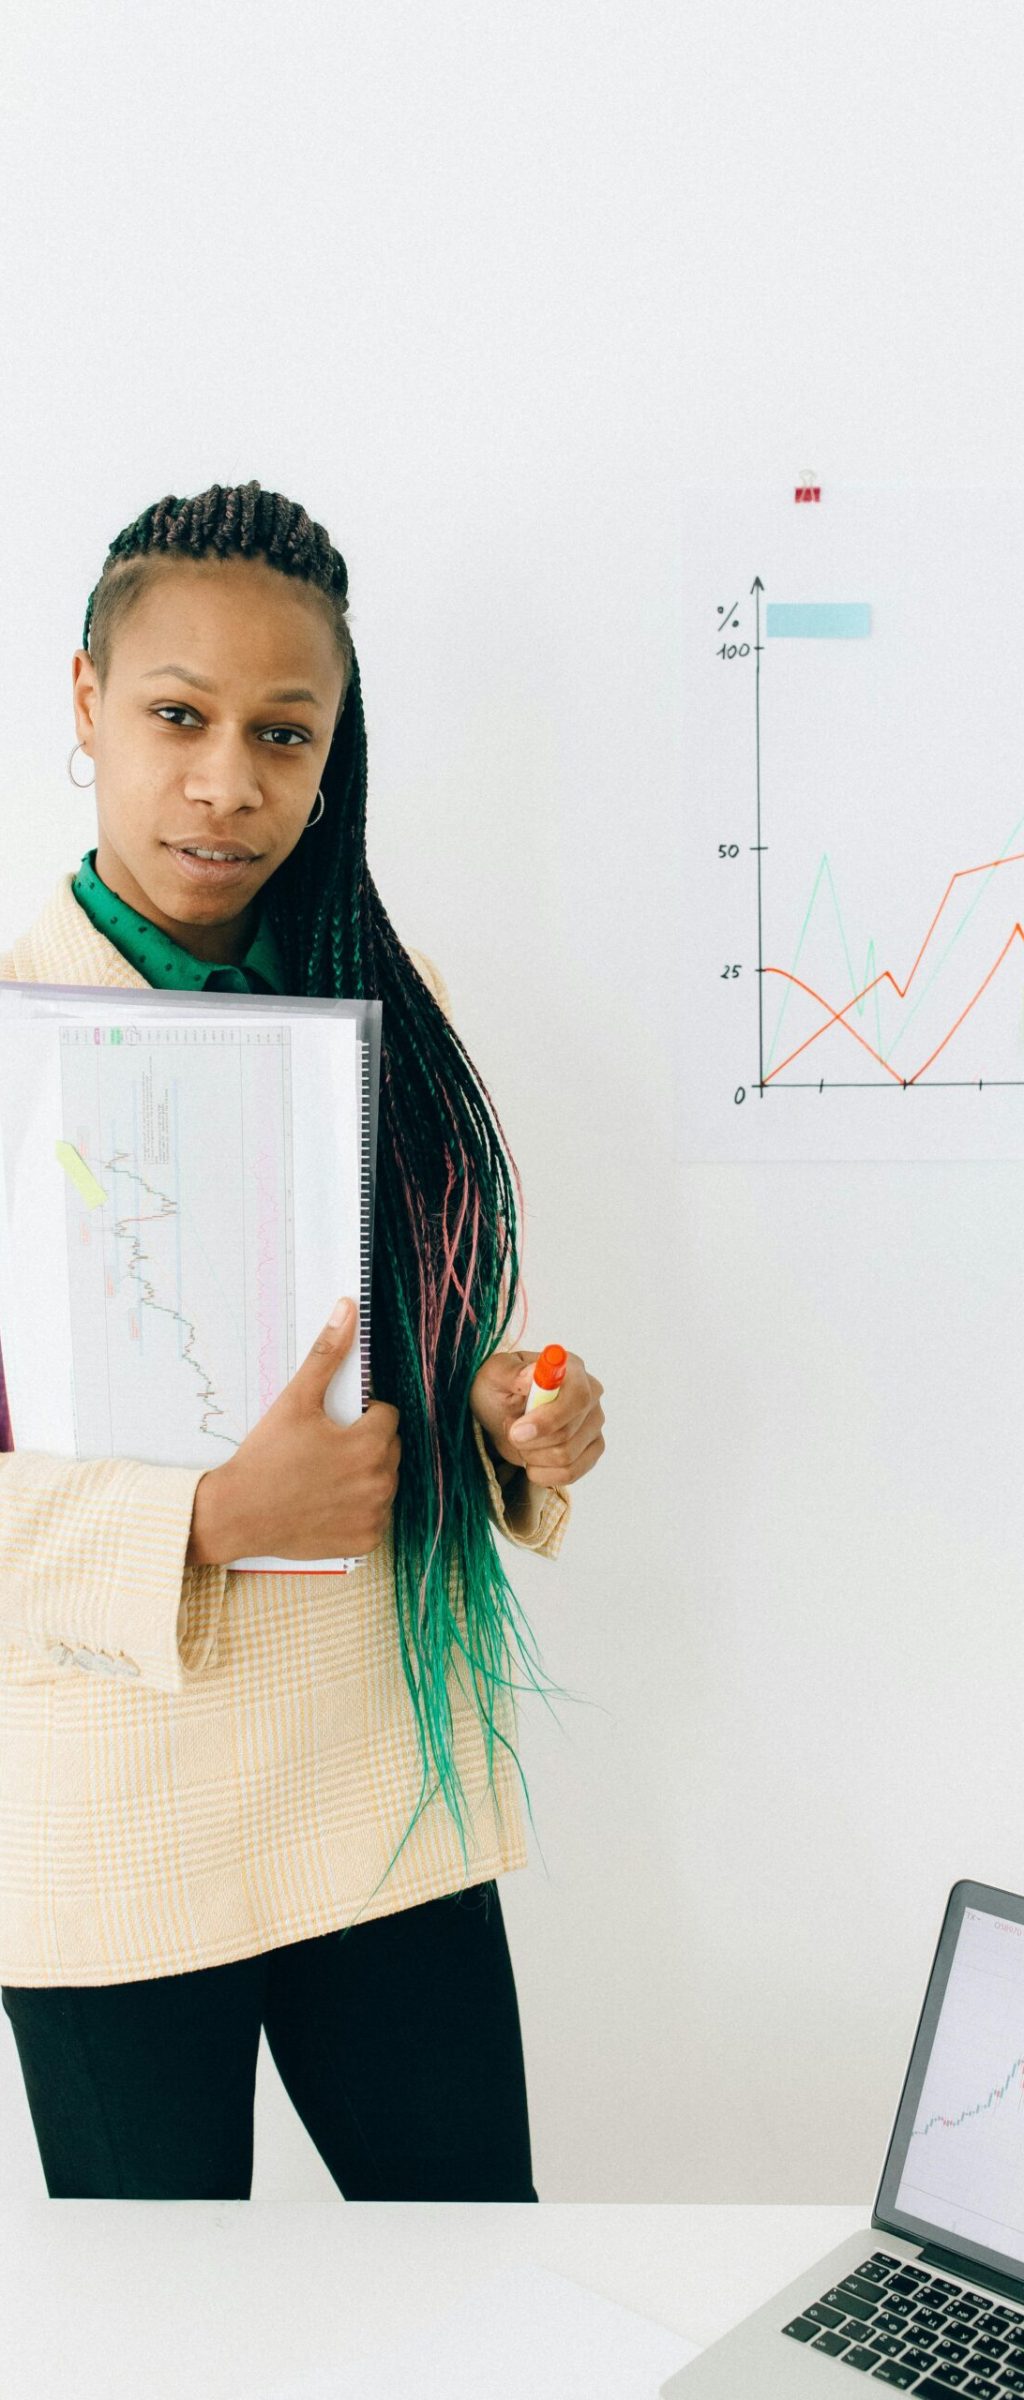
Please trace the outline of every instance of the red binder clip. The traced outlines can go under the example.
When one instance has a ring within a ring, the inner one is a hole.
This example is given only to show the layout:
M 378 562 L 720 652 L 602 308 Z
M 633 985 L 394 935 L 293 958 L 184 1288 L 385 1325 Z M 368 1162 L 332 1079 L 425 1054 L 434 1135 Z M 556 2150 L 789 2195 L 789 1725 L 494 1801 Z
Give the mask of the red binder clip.
M 795 502 L 820 502 L 820 487 L 814 482 L 813 474 L 806 470 L 801 480 L 796 484 L 795 495 Z

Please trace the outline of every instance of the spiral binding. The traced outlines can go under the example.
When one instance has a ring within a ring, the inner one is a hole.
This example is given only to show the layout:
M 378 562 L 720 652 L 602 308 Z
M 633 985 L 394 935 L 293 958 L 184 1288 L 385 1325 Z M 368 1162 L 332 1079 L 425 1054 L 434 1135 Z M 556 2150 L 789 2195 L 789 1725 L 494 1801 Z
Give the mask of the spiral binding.
M 362 1380 L 362 1406 L 364 1413 L 369 1404 L 371 1371 L 370 1310 L 372 1271 L 372 1189 L 370 1167 L 370 1045 L 366 1040 L 358 1044 L 361 1081 L 360 1227 L 361 1249 L 360 1335 Z

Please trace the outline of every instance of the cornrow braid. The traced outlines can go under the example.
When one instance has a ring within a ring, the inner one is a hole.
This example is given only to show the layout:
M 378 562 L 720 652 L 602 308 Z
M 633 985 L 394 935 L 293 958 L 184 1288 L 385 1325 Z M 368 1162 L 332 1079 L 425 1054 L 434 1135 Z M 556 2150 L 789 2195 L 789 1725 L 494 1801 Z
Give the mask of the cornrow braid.
M 399 1411 L 403 1458 L 392 1515 L 397 1621 L 403 1668 L 416 1720 L 424 1775 L 416 1810 L 374 1893 L 380 1889 L 428 1802 L 440 1791 L 456 1824 L 467 1869 L 462 1786 L 453 1757 L 449 1665 L 464 1693 L 456 1649 L 468 1663 L 493 1786 L 494 1743 L 511 1752 L 530 1807 L 522 1763 L 497 1722 L 496 1696 L 527 1688 L 507 1673 L 513 1640 L 532 1686 L 548 1704 L 528 1626 L 498 1552 L 467 1401 L 472 1380 L 509 1325 L 520 1279 L 515 1215 L 522 1184 L 489 1095 L 456 1032 L 400 942 L 371 879 L 366 854 L 367 745 L 359 669 L 347 621 L 348 577 L 344 559 L 300 505 L 251 482 L 182 499 L 167 494 L 116 535 L 87 604 L 82 635 L 103 685 L 118 623 L 149 583 L 153 555 L 256 555 L 323 593 L 346 672 L 344 697 L 321 782 L 326 812 L 316 845 L 299 842 L 264 887 L 264 903 L 293 995 L 379 998 L 383 1004 L 371 1322 L 371 1371 L 375 1395 L 388 1396 Z

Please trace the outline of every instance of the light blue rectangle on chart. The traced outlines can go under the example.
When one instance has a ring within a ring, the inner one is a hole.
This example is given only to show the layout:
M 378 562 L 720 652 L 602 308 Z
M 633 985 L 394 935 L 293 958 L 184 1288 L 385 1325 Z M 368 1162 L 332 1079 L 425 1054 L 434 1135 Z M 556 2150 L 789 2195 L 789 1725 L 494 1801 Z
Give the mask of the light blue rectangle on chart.
M 835 637 L 856 638 L 867 636 L 870 631 L 870 603 L 776 603 L 768 602 L 766 606 L 766 632 L 768 636 Z

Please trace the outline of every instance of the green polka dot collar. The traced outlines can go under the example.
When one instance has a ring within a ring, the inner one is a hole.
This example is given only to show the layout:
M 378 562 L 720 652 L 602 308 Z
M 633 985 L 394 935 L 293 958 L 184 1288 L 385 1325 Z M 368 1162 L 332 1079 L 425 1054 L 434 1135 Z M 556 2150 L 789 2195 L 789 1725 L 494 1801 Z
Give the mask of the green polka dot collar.
M 158 988 L 285 992 L 283 965 L 273 933 L 262 911 L 256 932 L 240 965 L 214 965 L 195 958 L 146 917 L 140 915 L 115 893 L 95 871 L 96 849 L 86 852 L 70 888 L 92 923 L 151 985 Z

